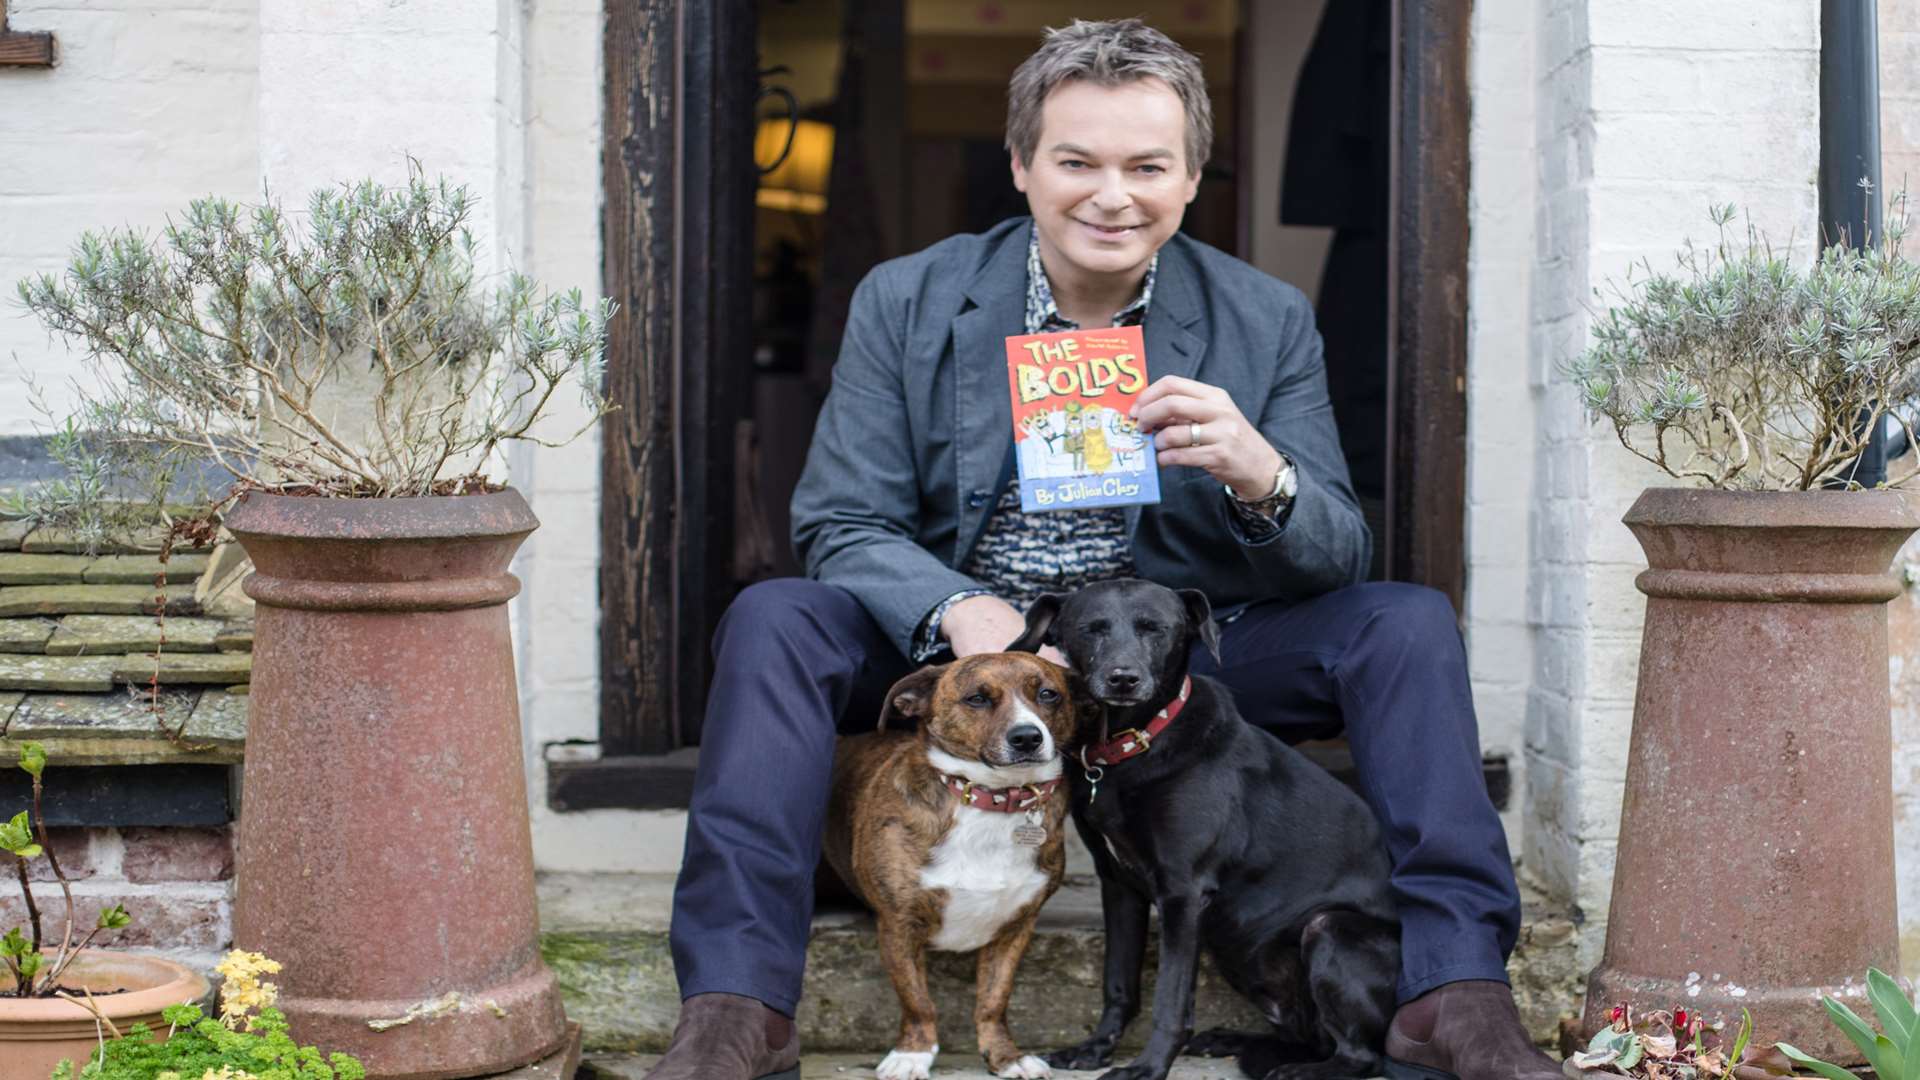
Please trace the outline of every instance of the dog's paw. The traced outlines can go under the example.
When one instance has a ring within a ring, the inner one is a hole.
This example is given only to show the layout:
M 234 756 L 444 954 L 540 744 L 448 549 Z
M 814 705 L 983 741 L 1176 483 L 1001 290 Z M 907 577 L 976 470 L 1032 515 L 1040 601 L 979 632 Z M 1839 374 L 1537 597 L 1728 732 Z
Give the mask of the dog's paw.
M 924 1052 L 893 1050 L 876 1066 L 876 1077 L 880 1080 L 930 1080 L 932 1067 L 939 1049 L 936 1045 L 932 1050 Z
M 996 1072 L 996 1076 L 1013 1080 L 1045 1080 L 1053 1075 L 1047 1062 L 1036 1056 L 1026 1055 Z
M 1056 1051 L 1043 1055 L 1044 1062 L 1052 1067 L 1068 1070 L 1087 1070 L 1103 1068 L 1111 1062 L 1117 1039 L 1094 1038 L 1072 1047 Z

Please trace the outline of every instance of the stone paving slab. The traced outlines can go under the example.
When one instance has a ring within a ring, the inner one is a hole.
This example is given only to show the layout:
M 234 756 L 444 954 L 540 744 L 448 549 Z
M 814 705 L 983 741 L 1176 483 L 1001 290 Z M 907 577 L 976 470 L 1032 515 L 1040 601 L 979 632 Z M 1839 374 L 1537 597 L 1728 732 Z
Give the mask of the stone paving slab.
M 163 651 L 156 658 L 154 654 L 131 654 L 120 657 L 113 668 L 114 680 L 137 685 L 147 685 L 157 676 L 161 684 L 206 684 L 229 685 L 246 681 L 250 678 L 251 654 L 214 652 L 186 653 Z
M 19 545 L 19 550 L 30 553 L 88 554 L 86 541 L 73 531 L 50 528 L 28 530 Z M 161 535 L 157 530 L 145 535 L 96 543 L 92 555 L 120 554 L 152 554 L 162 549 Z
M 41 585 L 81 583 L 88 567 L 95 561 L 83 555 L 31 554 L 16 552 L 0 552 L 0 585 Z
M 91 584 L 128 584 L 151 585 L 163 572 L 168 584 L 192 583 L 205 571 L 210 558 L 209 554 L 176 552 L 163 564 L 156 555 L 104 555 L 88 563 L 83 572 L 84 581 Z
M 58 626 L 54 621 L 46 618 L 29 617 L 24 618 L 0 619 L 0 653 L 41 653 Z
M 71 614 L 118 614 L 129 615 L 154 612 L 157 608 L 155 589 L 149 585 L 70 585 L 0 586 L 0 618 L 37 615 L 44 616 Z M 170 613 L 190 615 L 197 613 L 193 585 L 165 585 L 165 606 Z
M 27 694 L 15 709 L 11 720 L 0 729 L 0 761 L 9 760 L 19 742 L 29 739 L 43 743 L 52 761 L 61 765 L 184 763 L 232 764 L 242 760 L 244 745 L 245 698 L 234 699 L 220 690 L 162 689 L 160 718 L 155 717 L 145 696 L 130 694 L 122 688 L 111 694 Z M 203 699 L 216 699 L 221 706 L 204 713 L 197 706 Z M 187 725 L 177 742 L 167 732 L 178 729 L 184 719 Z M 240 703 L 238 710 L 226 703 L 236 700 Z
M 254 634 L 254 624 L 250 619 L 238 621 L 222 619 L 217 621 L 221 628 L 214 638 L 214 647 L 223 652 L 250 652 L 253 646 Z
M 25 697 L 24 692 L 6 691 L 0 691 L 0 733 L 5 732 L 13 714 L 19 704 Z
M 151 651 L 160 648 L 163 630 L 165 637 L 165 651 L 173 653 L 212 653 L 225 625 L 221 620 L 194 617 L 168 616 L 163 626 L 153 615 L 111 615 L 77 614 L 63 617 L 42 651 L 50 655 L 124 654 Z M 0 620 L 0 628 L 10 621 Z
M 0 520 L 0 551 L 19 551 L 24 539 L 31 530 L 31 526 L 24 521 L 15 519 Z
M 801 1062 L 801 1080 L 854 1080 L 873 1077 L 879 1057 L 870 1055 L 806 1055 Z M 576 1080 L 642 1080 L 659 1058 L 654 1055 L 617 1055 L 595 1054 L 583 1060 Z M 1239 1080 L 1242 1075 L 1233 1061 L 1196 1058 L 1180 1058 L 1170 1073 L 1171 1080 Z M 940 1054 L 931 1073 L 935 1077 L 956 1080 L 990 1080 L 993 1076 L 974 1053 Z M 1052 1075 L 1057 1080 L 1091 1080 L 1102 1075 L 1100 1071 L 1055 1070 Z
M 120 658 L 107 656 L 95 657 L 61 657 L 11 653 L 0 655 L 0 689 L 52 692 L 101 692 L 113 689 L 115 664 Z

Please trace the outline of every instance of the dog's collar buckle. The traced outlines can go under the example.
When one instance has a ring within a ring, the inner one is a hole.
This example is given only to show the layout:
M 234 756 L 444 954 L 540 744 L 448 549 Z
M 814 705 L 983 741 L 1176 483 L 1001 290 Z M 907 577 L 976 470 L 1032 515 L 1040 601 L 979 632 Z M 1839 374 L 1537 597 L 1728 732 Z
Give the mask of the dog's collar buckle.
M 1091 749 L 1083 745 L 1080 756 L 1083 769 L 1111 765 L 1150 750 L 1153 742 L 1182 711 L 1191 693 L 1192 683 L 1190 676 L 1184 680 L 1179 695 L 1155 715 L 1154 719 L 1144 728 L 1124 730 Z M 1089 779 L 1097 783 L 1097 778 L 1089 775 Z

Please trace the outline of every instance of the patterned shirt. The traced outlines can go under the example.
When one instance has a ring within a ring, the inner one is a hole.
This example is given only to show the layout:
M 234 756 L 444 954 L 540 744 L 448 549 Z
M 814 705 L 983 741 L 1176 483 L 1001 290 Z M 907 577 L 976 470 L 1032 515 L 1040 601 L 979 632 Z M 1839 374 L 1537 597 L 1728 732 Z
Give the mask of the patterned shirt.
M 924 662 L 948 647 L 940 635 L 941 622 L 949 609 L 961 600 L 980 595 L 996 595 L 1022 610 L 1045 592 L 1067 593 L 1096 581 L 1135 576 L 1124 507 L 1023 514 L 1017 485 L 1009 483 L 1000 495 L 973 550 L 959 570 L 983 586 L 950 595 L 929 613 L 915 636 L 912 660 Z M 1040 257 L 1037 229 L 1030 229 L 1024 331 L 1029 334 L 1079 330 L 1081 325 L 1061 315 Z M 1139 295 L 1112 317 L 1112 326 L 1135 326 L 1145 322 L 1157 274 L 1158 253 L 1150 259 Z M 1278 532 L 1275 518 L 1245 511 L 1231 498 L 1247 540 L 1263 538 L 1262 528 Z

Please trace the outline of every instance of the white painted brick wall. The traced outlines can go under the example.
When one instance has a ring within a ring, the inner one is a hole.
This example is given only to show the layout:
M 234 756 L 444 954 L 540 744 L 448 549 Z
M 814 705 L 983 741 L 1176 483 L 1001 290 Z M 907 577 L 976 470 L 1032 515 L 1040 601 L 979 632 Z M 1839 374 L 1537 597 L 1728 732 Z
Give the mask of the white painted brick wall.
M 50 405 L 64 411 L 69 381 L 80 373 L 80 364 L 16 305 L 15 282 L 31 274 L 60 271 L 77 236 L 88 228 L 128 225 L 155 230 L 192 198 L 212 193 L 244 198 L 255 189 L 257 20 L 255 0 L 11 0 L 7 10 L 12 28 L 56 34 L 56 68 L 0 68 L 0 436 L 33 434 L 40 418 L 27 401 L 26 373 L 48 393 Z
M 1582 961 L 1596 961 L 1605 930 L 1644 601 L 1631 584 L 1644 561 L 1620 517 L 1643 487 L 1665 481 L 1619 448 L 1608 430 L 1590 427 L 1559 367 L 1585 340 L 1591 291 L 1642 258 L 1664 263 L 1685 238 L 1708 239 L 1707 206 L 1733 201 L 1777 241 L 1812 236 L 1816 200 L 1818 5 L 1791 0 L 1707 0 L 1680 6 L 1653 0 L 1555 0 L 1535 8 L 1535 140 L 1537 145 L 1528 334 L 1528 384 L 1533 394 L 1533 490 L 1529 500 L 1527 620 L 1533 643 L 1524 732 L 1527 779 L 1523 869 L 1583 911 Z M 1511 363 L 1476 346 L 1469 369 Z M 1476 83 L 1476 104 L 1484 107 L 1496 88 Z M 1497 447 L 1476 433 L 1475 446 Z

